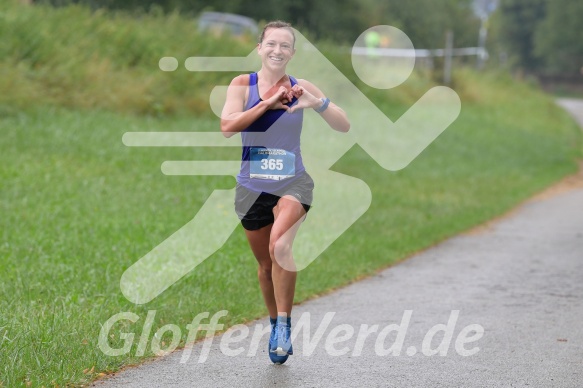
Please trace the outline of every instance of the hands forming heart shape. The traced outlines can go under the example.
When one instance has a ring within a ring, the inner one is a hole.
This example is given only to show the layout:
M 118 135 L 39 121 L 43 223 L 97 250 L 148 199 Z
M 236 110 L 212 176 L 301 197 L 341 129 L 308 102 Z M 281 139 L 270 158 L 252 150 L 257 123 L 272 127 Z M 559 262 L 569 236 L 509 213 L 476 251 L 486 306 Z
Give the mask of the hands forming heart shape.
M 288 90 L 285 86 L 281 86 L 278 90 L 272 97 L 267 100 L 270 109 L 283 109 L 290 113 L 292 113 L 299 109 L 318 107 L 321 102 L 321 100 L 315 97 L 304 88 L 297 84 Z M 289 108 L 286 104 L 293 100 L 294 97 L 298 99 L 298 103 Z
M 294 96 L 299 99 L 302 95 L 305 90 L 296 84 L 290 89 L 288 89 L 284 86 L 280 86 L 277 92 L 271 97 L 267 101 L 269 104 L 270 109 L 283 109 L 288 110 L 289 108 L 286 104 L 293 100 Z

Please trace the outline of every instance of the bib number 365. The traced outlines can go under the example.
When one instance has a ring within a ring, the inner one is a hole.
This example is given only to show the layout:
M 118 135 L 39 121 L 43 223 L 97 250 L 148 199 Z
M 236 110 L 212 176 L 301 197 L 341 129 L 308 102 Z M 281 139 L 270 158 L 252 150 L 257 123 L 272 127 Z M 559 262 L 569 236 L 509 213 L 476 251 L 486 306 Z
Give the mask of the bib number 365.
M 277 149 L 257 147 L 252 147 L 250 150 L 250 178 L 255 179 L 280 180 L 286 179 L 294 176 L 295 172 L 295 154 L 289 151 L 281 149 Z
M 283 170 L 283 160 L 281 159 L 262 159 L 261 162 L 261 169 L 266 170 L 276 170 L 280 171 Z

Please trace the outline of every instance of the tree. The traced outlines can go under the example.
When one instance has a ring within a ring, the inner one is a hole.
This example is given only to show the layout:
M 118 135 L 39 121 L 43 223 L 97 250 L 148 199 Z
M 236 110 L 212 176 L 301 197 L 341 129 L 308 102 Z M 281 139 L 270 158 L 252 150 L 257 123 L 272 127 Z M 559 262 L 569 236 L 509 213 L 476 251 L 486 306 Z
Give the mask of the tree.
M 517 65 L 529 71 L 534 71 L 539 69 L 542 63 L 539 57 L 535 56 L 534 49 L 535 32 L 546 16 L 546 9 L 548 0 L 501 0 L 498 11 L 499 15 L 498 25 L 500 30 L 498 35 L 501 39 L 500 43 L 508 50 L 510 55 L 516 59 Z
M 544 63 L 544 72 L 553 74 L 562 73 L 572 74 L 579 73 L 583 68 L 583 30 L 580 23 L 583 19 L 583 1 L 577 0 L 552 0 L 547 7 L 547 14 L 545 19 L 540 25 L 535 34 L 534 54 Z

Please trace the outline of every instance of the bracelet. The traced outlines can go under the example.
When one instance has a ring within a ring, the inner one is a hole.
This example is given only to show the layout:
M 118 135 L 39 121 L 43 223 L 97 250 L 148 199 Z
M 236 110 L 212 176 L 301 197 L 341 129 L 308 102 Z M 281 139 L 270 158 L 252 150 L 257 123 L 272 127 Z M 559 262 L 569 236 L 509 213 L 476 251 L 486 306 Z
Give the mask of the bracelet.
M 328 107 L 330 103 L 330 99 L 328 98 L 321 98 L 321 101 L 323 101 L 323 105 L 319 108 L 314 110 L 317 112 L 320 113 L 326 110 Z

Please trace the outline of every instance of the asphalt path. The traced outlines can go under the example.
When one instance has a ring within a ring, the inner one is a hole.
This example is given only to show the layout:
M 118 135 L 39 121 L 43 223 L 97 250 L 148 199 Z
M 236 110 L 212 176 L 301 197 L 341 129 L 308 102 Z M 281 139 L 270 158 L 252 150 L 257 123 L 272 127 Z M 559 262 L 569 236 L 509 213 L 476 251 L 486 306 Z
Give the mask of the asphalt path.
M 308 330 L 299 332 L 294 341 L 294 354 L 285 365 L 276 366 L 269 361 L 267 351 L 267 333 L 259 342 L 253 339 L 267 318 L 246 325 L 247 329 L 231 331 L 234 337 L 214 336 L 207 356 L 203 341 L 196 343 L 188 356 L 183 349 L 137 367 L 130 368 L 95 383 L 95 387 L 214 387 L 218 386 L 253 387 L 583 387 L 583 177 L 577 176 L 526 202 L 505 216 L 473 230 L 445 241 L 371 277 L 343 288 L 333 293 L 294 307 L 293 318 L 295 328 L 310 326 Z M 560 104 L 577 116 L 583 127 L 583 101 L 559 100 Z

